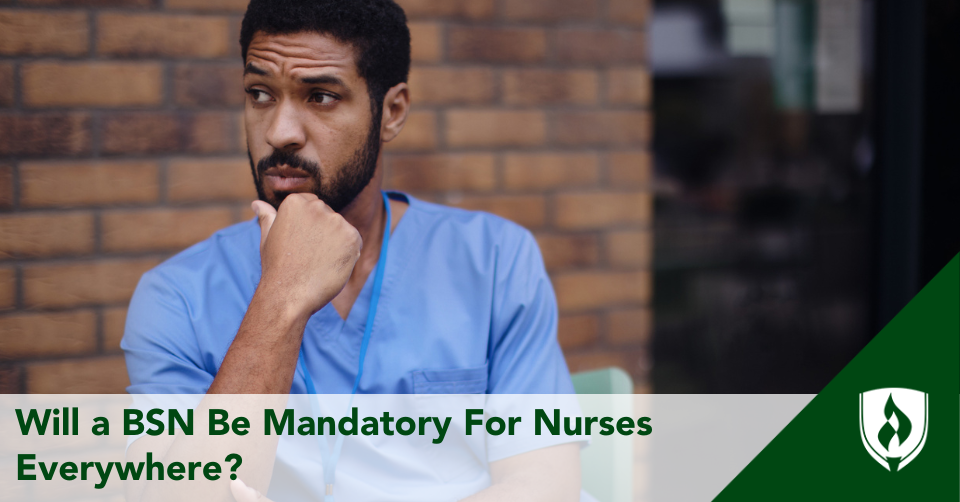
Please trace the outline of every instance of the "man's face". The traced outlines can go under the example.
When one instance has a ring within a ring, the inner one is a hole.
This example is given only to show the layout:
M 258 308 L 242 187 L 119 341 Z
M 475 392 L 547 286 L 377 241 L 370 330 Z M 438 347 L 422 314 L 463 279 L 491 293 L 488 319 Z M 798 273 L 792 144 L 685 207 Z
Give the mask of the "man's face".
M 380 145 L 380 117 L 374 117 L 366 83 L 357 70 L 354 48 L 327 35 L 305 32 L 288 35 L 267 35 L 258 31 L 249 45 L 243 81 L 247 97 L 245 108 L 245 123 L 250 161 L 260 198 L 277 208 L 288 194 L 302 192 L 313 193 L 338 212 L 348 205 L 369 182 L 375 172 Z

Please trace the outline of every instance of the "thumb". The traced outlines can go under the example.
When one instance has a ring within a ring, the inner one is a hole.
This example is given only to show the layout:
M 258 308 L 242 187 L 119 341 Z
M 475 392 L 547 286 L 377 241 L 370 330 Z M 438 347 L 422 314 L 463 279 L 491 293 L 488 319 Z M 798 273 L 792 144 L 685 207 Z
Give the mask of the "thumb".
M 259 225 L 261 229 L 261 249 L 262 249 L 271 228 L 277 216 L 277 211 L 269 203 L 258 200 L 251 203 L 251 208 L 257 216 Z
M 256 490 L 246 485 L 238 479 L 231 481 L 230 486 L 231 491 L 234 498 L 237 502 L 272 502 Z

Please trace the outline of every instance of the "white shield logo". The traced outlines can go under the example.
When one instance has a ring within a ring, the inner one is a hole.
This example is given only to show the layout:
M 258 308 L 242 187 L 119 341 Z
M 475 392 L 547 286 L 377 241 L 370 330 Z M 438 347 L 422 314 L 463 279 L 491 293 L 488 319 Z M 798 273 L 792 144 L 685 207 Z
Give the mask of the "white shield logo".
M 868 453 L 887 470 L 894 472 L 902 469 L 916 457 L 922 449 L 927 438 L 928 422 L 928 395 L 923 392 L 902 388 L 886 388 L 860 393 L 860 426 L 861 438 Z

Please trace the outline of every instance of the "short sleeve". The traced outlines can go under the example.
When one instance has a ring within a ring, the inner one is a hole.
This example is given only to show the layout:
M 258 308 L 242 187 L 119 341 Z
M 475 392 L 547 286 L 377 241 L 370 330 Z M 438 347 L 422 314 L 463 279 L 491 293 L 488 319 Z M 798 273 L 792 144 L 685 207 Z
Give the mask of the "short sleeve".
M 489 360 L 490 366 L 488 392 L 492 394 L 572 394 L 574 391 L 567 366 L 557 339 L 558 312 L 556 298 L 538 246 L 532 235 L 524 229 L 519 229 L 513 243 L 502 244 L 497 260 L 494 293 L 492 330 Z
M 128 310 L 124 335 L 121 341 L 131 385 L 126 389 L 132 394 L 204 394 L 213 381 L 214 375 L 204 369 L 196 336 L 190 317 L 190 311 L 186 299 L 177 291 L 172 282 L 154 269 L 143 275 L 135 291 Z

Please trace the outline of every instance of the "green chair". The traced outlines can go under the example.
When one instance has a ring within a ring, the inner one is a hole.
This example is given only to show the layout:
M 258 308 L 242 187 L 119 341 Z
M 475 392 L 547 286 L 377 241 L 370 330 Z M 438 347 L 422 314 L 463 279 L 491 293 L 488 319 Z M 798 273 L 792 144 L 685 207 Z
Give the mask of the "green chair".
M 581 451 L 581 466 L 582 488 L 600 502 L 629 502 L 632 498 L 633 442 L 617 435 L 609 436 L 602 436 L 593 432 L 590 445 Z M 631 377 L 622 369 L 614 367 L 579 373 L 572 375 L 575 390 L 578 395 L 598 394 L 633 394 L 633 383 Z M 595 396 L 590 398 L 580 397 L 580 403 L 585 415 L 618 417 L 632 415 L 632 398 L 612 398 L 602 399 Z

